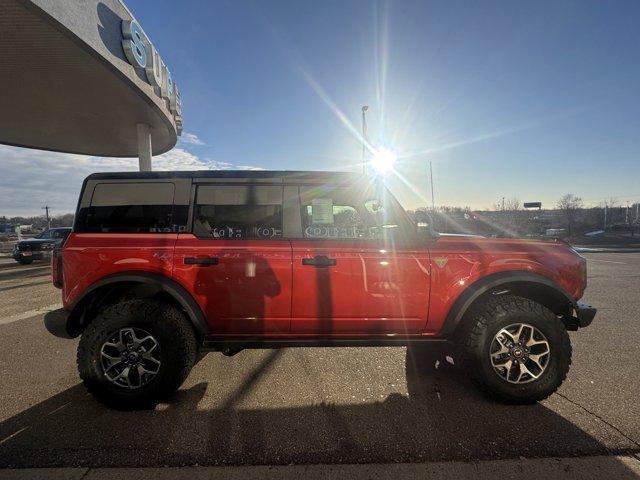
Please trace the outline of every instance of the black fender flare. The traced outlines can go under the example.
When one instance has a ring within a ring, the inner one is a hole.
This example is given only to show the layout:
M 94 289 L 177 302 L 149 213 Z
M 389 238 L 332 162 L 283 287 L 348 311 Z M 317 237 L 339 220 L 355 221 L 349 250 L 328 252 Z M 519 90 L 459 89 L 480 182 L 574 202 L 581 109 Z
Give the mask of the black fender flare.
M 553 293 L 555 299 L 569 311 L 577 306 L 577 301 L 558 283 L 547 277 L 536 273 L 523 271 L 504 271 L 488 275 L 469 285 L 458 297 L 450 309 L 444 321 L 442 332 L 442 336 L 451 336 L 456 330 L 468 310 L 481 296 L 502 286 L 510 284 L 517 284 L 521 286 L 529 286 L 533 289 L 543 288 L 546 292 Z
M 90 285 L 74 303 L 70 309 L 70 319 L 74 318 L 78 319 L 82 316 L 83 312 L 79 311 L 80 305 L 84 304 L 86 300 L 90 299 L 93 293 L 97 290 L 107 285 L 127 282 L 154 285 L 177 301 L 186 313 L 191 323 L 197 334 L 203 337 L 210 331 L 205 317 L 199 305 L 190 293 L 182 286 L 173 280 L 162 275 L 148 272 L 130 271 L 112 274 L 104 277 Z

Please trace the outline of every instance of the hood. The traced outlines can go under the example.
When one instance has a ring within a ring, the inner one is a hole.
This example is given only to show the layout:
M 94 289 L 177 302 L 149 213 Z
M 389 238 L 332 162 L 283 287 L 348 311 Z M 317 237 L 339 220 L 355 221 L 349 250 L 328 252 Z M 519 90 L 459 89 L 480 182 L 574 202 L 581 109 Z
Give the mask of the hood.
M 469 234 L 447 233 L 439 233 L 437 234 L 441 237 L 455 237 L 476 238 L 487 238 L 481 235 Z
M 545 250 L 557 251 L 558 250 L 572 250 L 572 246 L 565 241 L 554 238 L 501 238 L 485 237 L 477 235 L 451 234 L 439 234 L 435 244 L 446 245 L 455 248 L 468 248 L 486 251 L 500 251 L 504 252 L 525 251 L 530 251 L 539 252 Z

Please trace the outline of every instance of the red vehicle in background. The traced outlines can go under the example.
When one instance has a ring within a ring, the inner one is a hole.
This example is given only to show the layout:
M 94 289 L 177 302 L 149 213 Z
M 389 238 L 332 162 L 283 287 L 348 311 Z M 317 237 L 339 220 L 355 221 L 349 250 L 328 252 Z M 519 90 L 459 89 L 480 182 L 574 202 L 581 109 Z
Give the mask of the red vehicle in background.
M 453 346 L 454 358 L 486 393 L 505 403 L 526 403 L 541 400 L 555 391 L 568 374 L 572 351 L 567 331 L 590 325 L 596 309 L 578 303 L 586 286 L 586 261 L 569 246 L 556 240 L 541 241 L 441 235 L 416 226 L 392 195 L 377 181 L 347 173 L 218 171 L 206 172 L 101 173 L 89 176 L 83 184 L 73 233 L 53 256 L 53 281 L 62 291 L 64 308 L 46 314 L 45 324 L 52 334 L 69 339 L 81 335 L 77 356 L 80 375 L 88 390 L 107 404 L 128 407 L 148 404 L 172 393 L 184 381 L 201 351 L 215 350 L 231 355 L 245 348 L 395 345 L 428 350 L 445 343 Z

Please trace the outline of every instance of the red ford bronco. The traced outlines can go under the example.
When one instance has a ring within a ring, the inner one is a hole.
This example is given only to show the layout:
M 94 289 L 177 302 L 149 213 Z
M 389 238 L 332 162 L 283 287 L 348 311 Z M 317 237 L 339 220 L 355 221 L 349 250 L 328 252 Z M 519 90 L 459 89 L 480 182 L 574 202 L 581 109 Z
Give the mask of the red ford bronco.
M 541 241 L 441 235 L 418 227 L 381 183 L 354 174 L 314 172 L 258 172 L 212 171 L 202 172 L 104 173 L 91 175 L 83 183 L 72 234 L 52 257 L 53 282 L 62 292 L 64 308 L 46 314 L 44 322 L 50 333 L 67 339 L 81 335 L 77 355 L 79 374 L 89 391 L 106 404 L 128 407 L 148 404 L 174 392 L 186 378 L 200 351 L 215 350 L 231 355 L 245 348 L 398 345 L 429 350 L 438 342 L 453 346 L 454 358 L 486 393 L 505 403 L 525 403 L 541 400 L 555 391 L 568 374 L 572 351 L 567 331 L 589 326 L 597 311 L 578 302 L 586 286 L 586 261 L 566 244 L 555 240 Z

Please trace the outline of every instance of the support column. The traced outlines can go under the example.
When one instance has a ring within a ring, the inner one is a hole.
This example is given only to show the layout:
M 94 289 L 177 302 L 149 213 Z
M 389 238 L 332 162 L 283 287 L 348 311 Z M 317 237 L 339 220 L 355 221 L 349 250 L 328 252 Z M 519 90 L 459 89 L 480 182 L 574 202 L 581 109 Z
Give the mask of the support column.
M 139 171 L 152 171 L 152 139 L 150 131 L 150 126 L 146 124 L 137 124 L 137 137 L 139 160 Z

